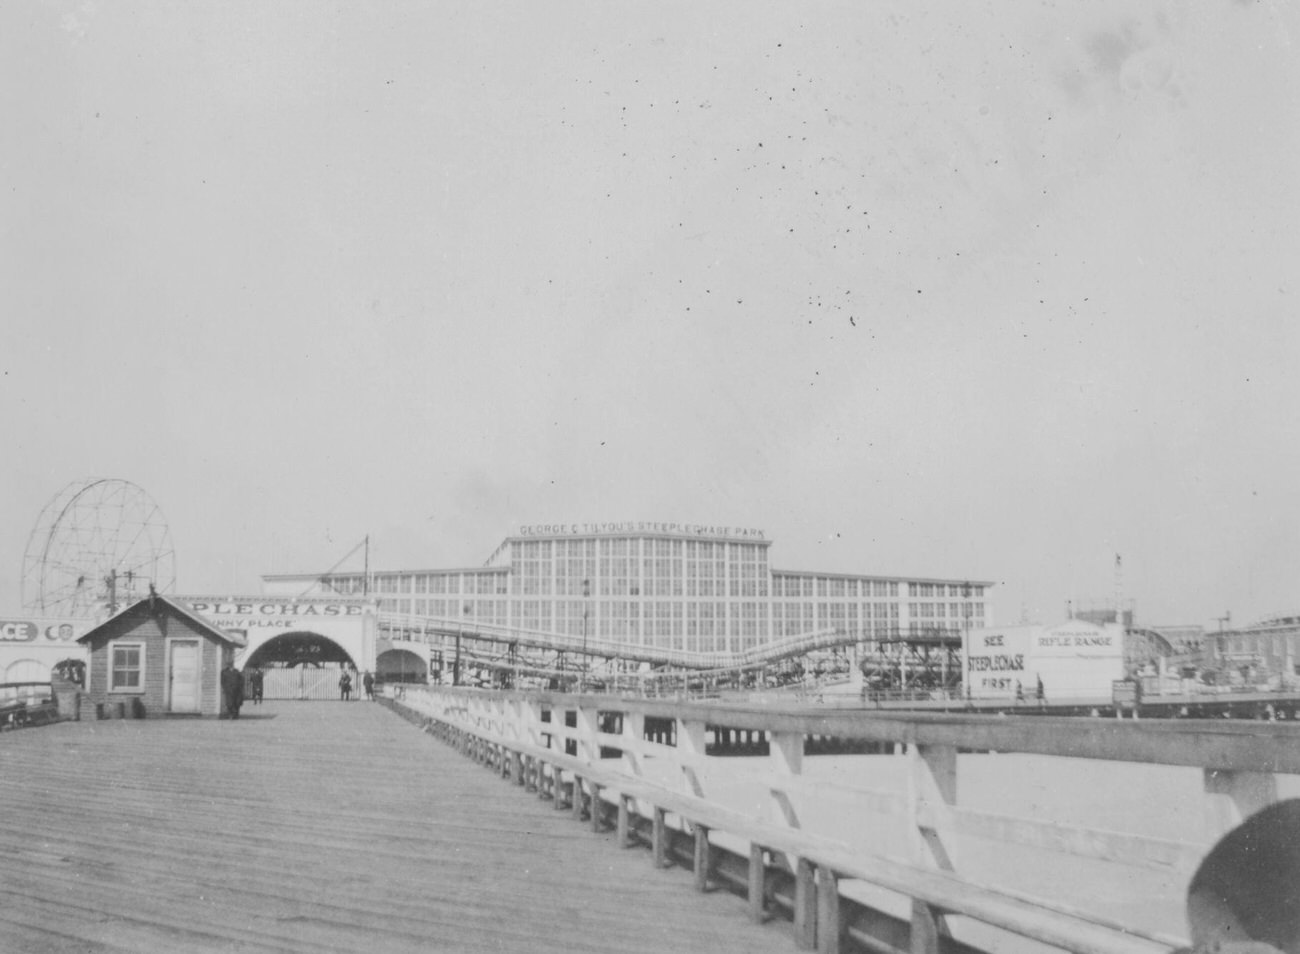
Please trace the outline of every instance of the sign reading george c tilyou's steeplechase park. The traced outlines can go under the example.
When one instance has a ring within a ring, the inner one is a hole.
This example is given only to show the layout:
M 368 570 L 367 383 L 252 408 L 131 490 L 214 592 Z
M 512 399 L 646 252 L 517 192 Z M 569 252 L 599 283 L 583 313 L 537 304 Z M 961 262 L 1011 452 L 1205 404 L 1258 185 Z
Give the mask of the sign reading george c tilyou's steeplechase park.
M 683 523 L 643 522 L 610 522 L 606 523 L 561 523 L 520 525 L 517 536 L 524 537 L 588 536 L 635 534 L 656 534 L 691 537 L 719 537 L 758 540 L 767 540 L 764 530 L 753 528 Z

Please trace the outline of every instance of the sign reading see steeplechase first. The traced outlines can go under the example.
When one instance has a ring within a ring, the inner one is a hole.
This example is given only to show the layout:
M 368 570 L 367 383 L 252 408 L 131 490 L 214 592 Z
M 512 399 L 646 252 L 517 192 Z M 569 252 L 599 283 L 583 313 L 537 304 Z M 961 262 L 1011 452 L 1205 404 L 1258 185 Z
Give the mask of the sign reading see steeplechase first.
M 518 536 L 523 537 L 594 536 L 604 536 L 638 534 L 655 534 L 688 537 L 706 537 L 757 540 L 766 540 L 766 533 L 760 529 L 729 526 L 655 522 L 609 522 L 605 523 L 561 523 L 520 525 Z

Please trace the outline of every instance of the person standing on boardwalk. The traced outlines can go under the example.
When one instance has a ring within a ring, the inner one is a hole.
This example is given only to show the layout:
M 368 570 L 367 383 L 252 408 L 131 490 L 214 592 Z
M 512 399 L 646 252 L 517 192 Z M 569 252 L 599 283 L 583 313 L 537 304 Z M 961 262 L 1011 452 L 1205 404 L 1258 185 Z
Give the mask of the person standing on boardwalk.
M 370 671 L 366 671 L 363 676 L 363 682 L 366 698 L 373 701 L 374 695 L 374 676 Z
M 260 705 L 263 700 L 263 673 L 259 668 L 255 668 L 249 673 L 248 680 L 252 703 Z
M 1036 698 L 1040 709 L 1046 707 L 1045 688 L 1040 674 L 1037 678 L 1036 693 Z
M 348 701 L 350 698 L 352 683 L 351 677 L 348 671 L 344 669 L 339 679 L 340 697 L 341 701 Z
M 228 660 L 220 675 L 220 683 L 226 711 L 229 718 L 234 719 L 239 719 L 239 711 L 243 701 L 244 683 L 243 675 L 234 665 L 232 660 Z

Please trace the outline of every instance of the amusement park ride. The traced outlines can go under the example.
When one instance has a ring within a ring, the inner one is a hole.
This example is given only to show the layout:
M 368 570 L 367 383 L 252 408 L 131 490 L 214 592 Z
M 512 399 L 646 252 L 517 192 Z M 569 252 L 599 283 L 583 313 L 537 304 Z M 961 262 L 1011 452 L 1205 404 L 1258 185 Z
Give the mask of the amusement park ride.
M 768 688 L 842 681 L 860 669 L 866 688 L 885 691 L 958 691 L 961 683 L 961 634 L 939 631 L 920 634 L 865 634 L 835 628 L 782 638 L 739 652 L 700 653 L 612 641 L 597 637 L 573 636 L 436 618 L 379 613 L 379 631 L 393 649 L 414 645 L 428 648 L 431 682 L 511 688 L 536 687 L 614 691 L 621 687 Z

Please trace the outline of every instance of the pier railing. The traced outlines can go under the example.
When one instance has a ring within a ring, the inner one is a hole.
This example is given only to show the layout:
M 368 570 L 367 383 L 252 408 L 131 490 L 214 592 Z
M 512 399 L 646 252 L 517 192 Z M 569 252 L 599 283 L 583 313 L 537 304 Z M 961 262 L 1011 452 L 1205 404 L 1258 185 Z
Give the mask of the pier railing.
M 753 707 L 626 698 L 434 688 L 407 691 L 397 705 L 427 730 L 597 829 L 614 828 L 619 844 L 648 846 L 656 865 L 682 864 L 692 870 L 696 888 L 727 887 L 746 897 L 752 918 L 789 917 L 797 947 L 824 951 L 861 950 L 885 954 L 957 954 L 1004 949 L 989 931 L 1080 954 L 1166 954 L 1185 942 L 1176 934 L 1144 929 L 1047 897 L 1017 892 L 964 874 L 956 862 L 962 844 L 973 838 L 1053 853 L 1064 864 L 1083 859 L 1131 866 L 1183 886 L 1210 844 L 1248 815 L 1279 797 L 1278 775 L 1300 775 L 1300 727 L 1280 723 L 1036 718 Z M 1205 804 L 1203 827 L 1183 841 L 976 809 L 958 799 L 958 753 L 1010 753 L 1186 767 L 1199 769 Z M 851 811 L 883 821 L 899 836 L 888 850 L 815 824 L 834 785 L 805 773 L 808 755 L 823 751 L 895 756 L 872 764 L 899 772 L 903 784 L 890 789 L 852 788 Z

